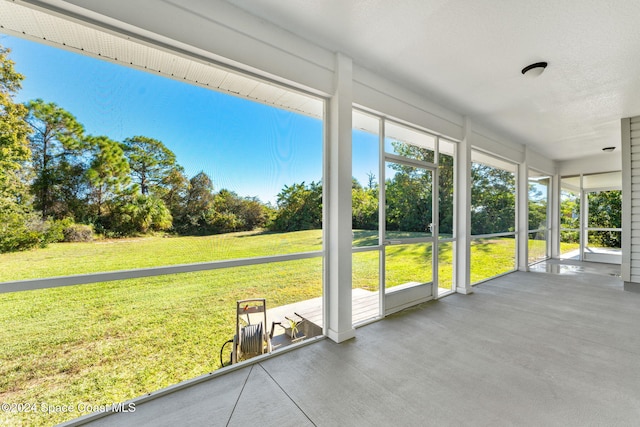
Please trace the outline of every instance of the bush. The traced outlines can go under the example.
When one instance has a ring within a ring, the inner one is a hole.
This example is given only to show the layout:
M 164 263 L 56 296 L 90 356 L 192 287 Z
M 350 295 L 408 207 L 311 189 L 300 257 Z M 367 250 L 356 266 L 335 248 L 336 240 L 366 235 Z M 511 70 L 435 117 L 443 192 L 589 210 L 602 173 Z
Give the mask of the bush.
M 214 234 L 228 233 L 244 229 L 244 222 L 233 213 L 229 212 L 217 212 L 212 209 L 205 217 L 208 230 Z
M 41 234 L 36 230 L 30 226 L 33 221 L 38 220 L 34 214 L 22 212 L 18 210 L 7 210 L 4 212 L 0 212 L 0 253 L 20 251 L 27 250 L 37 246 L 40 242 Z
M 277 210 L 270 224 L 272 231 L 284 232 L 305 230 L 322 228 L 322 187 L 321 183 L 312 182 L 307 186 L 303 181 L 302 183 L 284 187 L 277 197 Z
M 71 218 L 67 218 L 60 220 L 55 220 L 41 221 L 37 228 L 41 235 L 40 247 L 44 247 L 50 243 L 53 243 L 65 241 L 64 230 L 74 224 L 74 220 Z
M 129 236 L 139 234 L 143 234 L 154 231 L 162 231 L 170 229 L 172 225 L 172 217 L 170 212 L 162 200 L 150 195 L 140 195 L 126 194 L 110 202 L 108 214 L 101 218 L 101 226 L 112 235 L 117 236 Z
M 87 225 L 79 224 L 73 224 L 63 230 L 64 242 L 89 242 L 94 240 L 94 233 L 92 227 Z

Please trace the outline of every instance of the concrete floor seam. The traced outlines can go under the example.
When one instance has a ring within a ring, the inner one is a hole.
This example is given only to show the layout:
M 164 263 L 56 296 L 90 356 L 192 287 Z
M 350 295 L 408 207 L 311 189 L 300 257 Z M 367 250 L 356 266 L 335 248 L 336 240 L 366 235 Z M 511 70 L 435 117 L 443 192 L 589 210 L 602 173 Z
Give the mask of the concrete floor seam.
M 228 427 L 231 420 L 232 419 L 237 406 L 244 391 L 246 385 L 250 377 L 252 372 L 255 365 L 251 365 L 248 372 L 242 387 L 235 402 L 228 419 L 226 425 Z
M 287 397 L 300 411 L 309 421 L 313 426 L 317 426 L 316 425 L 310 417 L 287 392 L 278 382 L 268 371 L 263 365 L 262 363 L 257 363 L 269 377 Z

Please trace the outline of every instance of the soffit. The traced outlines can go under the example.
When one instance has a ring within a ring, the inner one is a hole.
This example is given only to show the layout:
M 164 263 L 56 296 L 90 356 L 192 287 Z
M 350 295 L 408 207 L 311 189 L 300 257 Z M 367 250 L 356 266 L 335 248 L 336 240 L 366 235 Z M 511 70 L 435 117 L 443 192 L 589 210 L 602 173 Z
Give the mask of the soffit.
M 323 116 L 323 102 L 316 98 L 264 81 L 226 69 L 215 64 L 185 56 L 156 47 L 152 47 L 127 37 L 113 34 L 96 28 L 28 7 L 5 1 L 0 1 L 0 27 L 2 31 L 124 65 L 155 73 L 159 73 L 167 77 L 188 82 L 288 110 L 318 118 Z

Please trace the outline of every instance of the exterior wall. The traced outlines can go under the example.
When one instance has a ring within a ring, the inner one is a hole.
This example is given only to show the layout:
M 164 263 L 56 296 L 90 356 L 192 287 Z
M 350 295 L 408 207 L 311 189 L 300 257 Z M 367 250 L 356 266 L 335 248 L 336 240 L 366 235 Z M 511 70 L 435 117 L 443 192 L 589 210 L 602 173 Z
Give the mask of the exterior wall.
M 622 132 L 622 156 L 623 188 L 623 222 L 622 233 L 623 247 L 622 278 L 625 283 L 625 290 L 640 292 L 640 116 L 621 120 Z

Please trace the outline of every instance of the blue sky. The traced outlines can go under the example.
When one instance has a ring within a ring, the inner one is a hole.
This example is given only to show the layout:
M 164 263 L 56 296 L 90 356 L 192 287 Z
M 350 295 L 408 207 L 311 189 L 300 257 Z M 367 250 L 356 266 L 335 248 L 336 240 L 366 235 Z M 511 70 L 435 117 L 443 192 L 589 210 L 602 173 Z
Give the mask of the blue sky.
M 10 58 L 16 63 L 15 68 L 26 77 L 16 99 L 19 103 L 38 98 L 55 103 L 72 113 L 91 135 L 105 135 L 118 141 L 137 135 L 142 135 L 160 140 L 176 154 L 188 177 L 204 170 L 212 179 L 216 191 L 226 187 L 242 196 L 256 196 L 266 202 L 275 202 L 275 196 L 284 186 L 299 182 L 319 181 L 322 177 L 322 121 L 149 73 L 14 37 L 1 35 L 0 44 L 11 49 Z M 358 171 L 359 179 L 366 179 L 366 174 L 371 168 L 367 164 L 364 171 Z M 372 153 L 377 155 L 377 146 Z

